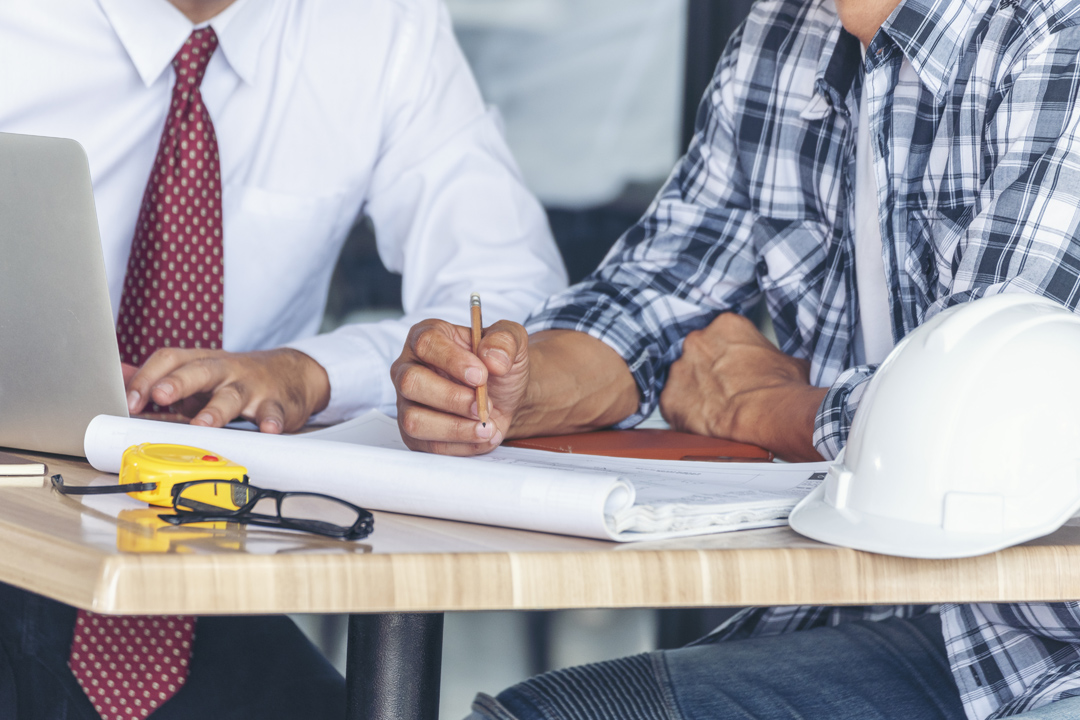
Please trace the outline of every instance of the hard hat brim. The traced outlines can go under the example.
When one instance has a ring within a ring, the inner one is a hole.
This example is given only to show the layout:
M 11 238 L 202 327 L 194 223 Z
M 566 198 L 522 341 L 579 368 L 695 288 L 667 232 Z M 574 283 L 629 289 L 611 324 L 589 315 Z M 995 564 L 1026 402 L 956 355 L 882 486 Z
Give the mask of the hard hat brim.
M 1035 530 L 1026 527 L 1023 531 L 985 534 L 946 531 L 942 527 L 909 522 L 861 512 L 850 508 L 839 509 L 825 501 L 825 486 L 823 482 L 801 501 L 790 514 L 789 523 L 796 532 L 818 541 L 864 551 L 896 556 L 923 559 L 952 559 L 976 556 L 990 553 L 1049 534 L 1059 528 L 1076 511 L 1065 513 L 1060 524 Z

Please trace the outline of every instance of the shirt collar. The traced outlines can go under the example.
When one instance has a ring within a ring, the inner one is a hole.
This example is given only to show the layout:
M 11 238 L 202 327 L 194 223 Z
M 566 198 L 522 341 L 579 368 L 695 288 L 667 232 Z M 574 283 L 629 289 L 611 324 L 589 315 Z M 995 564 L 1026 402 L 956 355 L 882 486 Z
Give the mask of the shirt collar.
M 868 49 L 868 56 L 879 51 L 883 33 L 888 36 L 906 57 L 922 83 L 939 99 L 948 91 L 950 81 L 957 68 L 957 59 L 971 35 L 976 29 L 974 21 L 976 15 L 985 15 L 991 4 L 991 0 L 904 0 L 890 15 L 882 26 L 882 30 Z
M 886 56 L 886 44 L 895 44 L 907 58 L 922 83 L 938 98 L 948 91 L 949 81 L 955 70 L 957 58 L 972 31 L 972 20 L 978 11 L 985 13 L 992 0 L 903 0 L 884 23 L 867 50 L 869 64 L 880 62 L 875 56 Z M 831 106 L 842 107 L 862 61 L 859 41 L 844 29 L 837 14 L 835 21 L 823 41 L 816 73 L 816 88 Z M 831 0 L 823 3 L 835 13 Z
M 146 86 L 152 85 L 169 66 L 173 58 L 196 27 L 208 25 L 214 28 L 219 40 L 219 47 L 229 64 L 245 83 L 253 84 L 256 74 L 259 49 L 268 31 L 274 2 L 270 0 L 238 0 L 209 22 L 199 26 L 194 25 L 174 6 L 167 0 L 98 0 L 103 10 Z

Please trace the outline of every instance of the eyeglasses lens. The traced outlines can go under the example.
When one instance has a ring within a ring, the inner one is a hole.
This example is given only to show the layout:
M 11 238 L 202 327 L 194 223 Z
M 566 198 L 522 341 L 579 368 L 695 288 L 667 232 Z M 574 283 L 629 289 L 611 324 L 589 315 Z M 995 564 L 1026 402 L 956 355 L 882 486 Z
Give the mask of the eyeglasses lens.
M 181 488 L 175 503 L 177 507 L 203 512 L 210 512 L 220 509 L 235 511 L 247 503 L 253 495 L 253 491 L 246 485 L 240 483 L 221 481 L 223 482 L 211 482 L 194 483 Z
M 281 516 L 286 519 L 312 521 L 323 523 L 328 523 L 346 528 L 351 527 L 360 518 L 357 510 L 333 499 L 303 493 L 287 494 L 281 501 Z

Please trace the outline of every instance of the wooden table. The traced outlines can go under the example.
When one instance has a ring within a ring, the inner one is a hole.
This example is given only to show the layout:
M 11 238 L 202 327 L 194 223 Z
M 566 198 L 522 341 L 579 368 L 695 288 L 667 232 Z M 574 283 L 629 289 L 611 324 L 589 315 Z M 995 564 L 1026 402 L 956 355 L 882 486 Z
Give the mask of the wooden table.
M 642 607 L 656 608 L 802 604 L 859 604 L 1075 600 L 1080 597 L 1080 526 L 1068 525 L 1046 538 L 980 558 L 942 561 L 901 559 L 828 546 L 800 537 L 788 528 L 746 531 L 672 541 L 621 544 L 376 512 L 375 532 L 361 543 L 342 543 L 295 534 L 222 525 L 207 529 L 155 527 L 152 512 L 111 513 L 90 501 L 62 496 L 46 488 L 0 488 L 0 580 L 83 609 L 108 614 L 205 614 L 350 613 L 348 673 L 350 718 L 437 718 L 442 612 L 451 611 Z M 82 461 L 54 456 L 37 456 L 74 486 L 104 477 Z

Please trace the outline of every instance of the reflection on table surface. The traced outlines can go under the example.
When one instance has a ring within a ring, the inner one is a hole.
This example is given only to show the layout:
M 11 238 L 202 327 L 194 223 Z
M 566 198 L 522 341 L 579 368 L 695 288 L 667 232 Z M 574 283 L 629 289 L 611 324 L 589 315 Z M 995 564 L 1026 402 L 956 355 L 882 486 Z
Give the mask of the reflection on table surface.
M 231 522 L 211 522 L 174 526 L 161 519 L 163 508 L 122 509 L 115 518 L 105 515 L 102 520 L 116 522 L 116 549 L 123 553 L 197 553 L 231 552 L 264 555 L 299 553 L 364 553 L 372 551 L 370 545 L 360 542 L 336 541 L 289 531 L 265 530 Z

